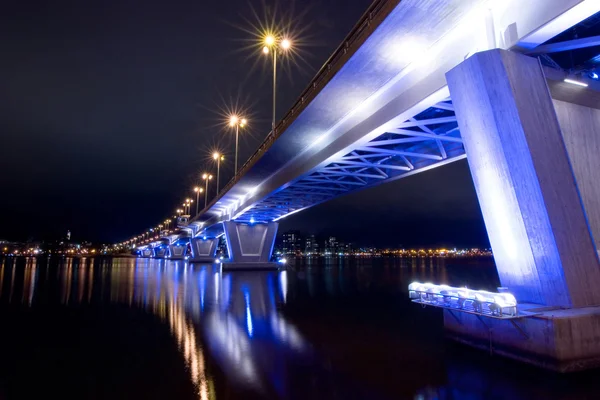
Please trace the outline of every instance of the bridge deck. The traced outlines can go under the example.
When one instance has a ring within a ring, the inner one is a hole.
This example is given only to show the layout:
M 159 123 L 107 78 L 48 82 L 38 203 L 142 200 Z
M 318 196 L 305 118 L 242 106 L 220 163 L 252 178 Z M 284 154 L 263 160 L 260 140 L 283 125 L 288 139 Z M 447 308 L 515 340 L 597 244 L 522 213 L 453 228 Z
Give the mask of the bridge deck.
M 563 21 L 560 17 L 585 2 L 581 0 L 532 0 L 526 3 L 512 1 L 491 10 L 485 0 L 417 0 L 389 1 L 381 0 L 374 3 L 348 37 L 316 77 L 302 97 L 267 138 L 255 155 L 245 164 L 237 178 L 228 184 L 217 198 L 190 223 L 200 228 L 207 228 L 227 219 L 248 222 L 275 221 L 300 210 L 350 192 L 404 177 L 463 158 L 465 154 L 445 81 L 445 73 L 474 52 L 496 47 L 509 48 L 525 44 L 530 48 L 545 41 L 574 20 Z

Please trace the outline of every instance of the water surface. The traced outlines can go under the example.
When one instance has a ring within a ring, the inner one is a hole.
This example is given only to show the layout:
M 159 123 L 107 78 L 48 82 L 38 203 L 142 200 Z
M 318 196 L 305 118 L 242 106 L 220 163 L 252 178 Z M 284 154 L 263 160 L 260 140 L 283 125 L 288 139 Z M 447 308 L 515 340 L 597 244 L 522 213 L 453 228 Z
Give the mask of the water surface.
M 407 297 L 407 285 L 414 279 L 493 290 L 499 283 L 492 259 L 299 259 L 284 271 L 222 272 L 217 266 L 160 260 L 126 258 L 116 259 L 8 259 L 0 259 L 0 399 L 40 398 L 143 399 L 403 399 L 596 399 L 600 389 L 599 371 L 566 376 L 549 373 L 444 340 L 441 311 L 412 304 Z

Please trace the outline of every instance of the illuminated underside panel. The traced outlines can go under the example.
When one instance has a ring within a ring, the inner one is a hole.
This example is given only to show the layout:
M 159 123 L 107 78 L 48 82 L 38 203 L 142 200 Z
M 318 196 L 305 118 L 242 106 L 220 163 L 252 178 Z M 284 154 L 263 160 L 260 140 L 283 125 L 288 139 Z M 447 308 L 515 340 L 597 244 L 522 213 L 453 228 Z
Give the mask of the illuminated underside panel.
M 449 100 L 445 100 L 405 121 L 393 129 L 387 129 L 383 134 L 363 145 L 360 145 L 338 159 L 299 178 L 285 187 L 275 192 L 234 218 L 238 222 L 276 221 L 290 214 L 345 194 L 407 176 L 449 162 L 464 158 L 464 151 L 452 105 Z

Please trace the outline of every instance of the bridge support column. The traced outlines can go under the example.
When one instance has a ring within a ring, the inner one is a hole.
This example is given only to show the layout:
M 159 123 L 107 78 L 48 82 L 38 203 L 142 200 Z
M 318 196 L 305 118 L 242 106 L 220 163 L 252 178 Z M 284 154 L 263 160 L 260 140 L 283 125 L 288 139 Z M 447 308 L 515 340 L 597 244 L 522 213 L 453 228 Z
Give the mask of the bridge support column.
M 144 258 L 150 258 L 154 256 L 154 252 L 152 248 L 148 246 L 141 250 L 140 255 Z
M 522 313 L 531 312 L 535 315 L 510 321 L 479 317 L 470 314 L 445 311 L 444 321 L 449 335 L 461 341 L 541 366 L 562 371 L 580 369 L 600 365 L 600 264 L 597 251 L 600 225 L 600 204 L 598 200 L 600 165 L 597 155 L 600 150 L 600 110 L 552 99 L 543 71 L 537 59 L 501 50 L 490 50 L 472 56 L 446 74 L 469 164 L 502 285 L 516 296 Z
M 219 239 L 217 238 L 210 238 L 204 239 L 199 237 L 191 238 L 191 257 L 190 262 L 207 262 L 214 263 Z
M 224 268 L 238 268 L 242 269 L 261 268 L 276 268 L 277 264 L 269 262 L 272 252 L 279 223 L 273 222 L 266 224 L 245 224 L 232 221 L 223 222 L 229 255 L 231 262 L 222 264 Z
M 180 260 L 184 259 L 187 254 L 187 243 L 182 243 L 176 242 L 176 243 L 169 245 L 169 249 L 170 259 L 173 260 Z
M 167 254 L 168 254 L 168 250 L 167 246 L 163 246 L 165 245 L 161 246 L 158 246 L 154 248 L 154 257 L 157 258 L 166 258 Z

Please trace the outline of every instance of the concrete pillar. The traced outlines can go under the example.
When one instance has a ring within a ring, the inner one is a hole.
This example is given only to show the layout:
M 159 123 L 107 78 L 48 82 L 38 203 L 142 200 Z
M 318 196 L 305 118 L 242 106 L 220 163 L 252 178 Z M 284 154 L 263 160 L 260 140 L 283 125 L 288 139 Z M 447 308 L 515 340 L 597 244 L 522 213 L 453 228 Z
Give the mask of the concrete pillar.
M 570 371 L 600 366 L 600 264 L 596 250 L 600 225 L 598 182 L 600 167 L 597 157 L 600 147 L 600 115 L 597 109 L 552 99 L 543 70 L 537 59 L 497 49 L 476 54 L 450 71 L 446 75 L 469 165 L 494 255 L 501 284 L 516 296 L 519 303 L 519 313 L 526 316 L 515 320 L 503 320 L 444 310 L 444 323 L 449 336 L 462 342 L 523 361 L 559 371 Z
M 554 86 L 557 89 L 566 85 L 572 86 L 553 92 L 562 99 L 568 99 L 572 101 L 584 100 L 586 98 L 593 98 L 593 102 L 582 101 L 580 105 L 555 98 L 553 101 L 567 151 L 576 180 L 579 192 L 597 251 L 600 247 L 600 156 L 600 93 L 595 92 L 558 81 Z M 588 106 L 594 104 L 595 108 Z M 570 94 L 566 90 L 574 93 Z
M 148 247 L 143 248 L 141 251 L 141 257 L 148 258 L 153 257 L 154 254 L 153 249 L 148 246 Z
M 214 262 L 218 245 L 219 238 L 209 238 L 205 239 L 201 237 L 196 237 L 191 239 L 191 262 Z
M 157 258 L 164 258 L 167 256 L 168 252 L 168 247 L 164 245 L 162 245 L 154 248 L 154 257 Z
M 176 242 L 173 244 L 169 245 L 169 247 L 170 259 L 175 260 L 180 260 L 184 259 L 187 254 L 187 243 Z
M 267 266 L 270 260 L 277 232 L 278 223 L 274 222 L 263 224 L 249 224 L 239 223 L 232 221 L 227 221 L 223 223 L 231 264 L 239 265 L 241 267 L 254 267 Z M 235 265 L 228 265 L 232 267 Z
M 600 304 L 600 265 L 583 201 L 562 135 L 560 126 L 542 69 L 537 59 L 498 49 L 476 54 L 446 74 L 468 160 L 502 284 L 510 289 L 519 301 L 564 307 L 580 307 Z M 585 180 L 598 173 L 579 168 L 581 177 Z

